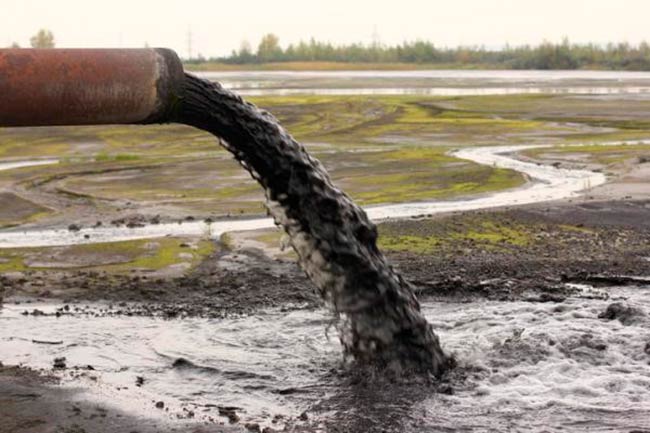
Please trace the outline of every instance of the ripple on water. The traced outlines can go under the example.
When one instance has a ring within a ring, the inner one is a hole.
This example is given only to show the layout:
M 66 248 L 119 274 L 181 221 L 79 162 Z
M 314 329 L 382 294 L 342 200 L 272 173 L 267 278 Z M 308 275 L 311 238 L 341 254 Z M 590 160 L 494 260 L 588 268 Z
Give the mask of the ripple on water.
M 269 422 L 276 413 L 296 417 L 306 409 L 327 423 L 353 429 L 379 427 L 392 431 L 486 430 L 491 431 L 518 430 L 610 431 L 650 429 L 650 356 L 644 351 L 650 336 L 648 314 L 626 325 L 615 319 L 597 318 L 613 300 L 575 298 L 559 304 L 522 302 L 424 303 L 423 311 L 439 333 L 446 349 L 456 353 L 461 365 L 452 395 L 434 394 L 430 387 L 387 385 L 354 385 L 331 374 L 331 368 L 339 368 L 340 348 L 335 338 L 328 339 L 324 333 L 330 318 L 325 311 L 269 311 L 255 316 L 226 319 L 197 319 L 167 320 L 137 317 L 37 317 L 20 315 L 24 306 L 6 305 L 0 314 L 0 350 L 3 362 L 50 368 L 54 357 L 65 356 L 69 367 L 93 365 L 103 385 L 133 388 L 137 375 L 146 378 L 141 390 L 153 400 L 163 399 L 171 407 L 188 403 L 238 406 L 242 419 Z M 650 300 L 650 287 L 642 288 L 609 289 L 614 300 L 644 311 Z M 32 340 L 64 340 L 62 345 L 32 344 Z M 28 306 L 52 313 L 56 305 L 32 305 Z

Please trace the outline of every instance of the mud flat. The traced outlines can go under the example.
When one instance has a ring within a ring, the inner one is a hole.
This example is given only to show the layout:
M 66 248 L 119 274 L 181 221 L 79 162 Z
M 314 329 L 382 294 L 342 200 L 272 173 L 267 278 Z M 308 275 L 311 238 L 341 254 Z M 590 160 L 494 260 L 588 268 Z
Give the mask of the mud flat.
M 531 181 L 524 187 L 464 200 L 448 201 L 429 201 L 368 207 L 366 211 L 369 217 L 376 220 L 392 218 L 404 218 L 456 211 L 470 210 L 512 205 L 519 205 L 567 198 L 576 196 L 583 190 L 605 184 L 606 178 L 604 174 L 584 170 L 564 169 L 521 161 L 509 154 L 540 147 L 538 144 L 528 146 L 495 146 L 464 149 L 453 152 L 456 157 L 484 165 L 513 170 L 523 174 Z M 185 222 L 178 224 L 149 224 L 145 222 L 136 226 L 80 228 L 76 230 L 64 229 L 54 230 L 0 231 L 0 247 L 7 248 L 35 247 L 121 241 L 174 235 L 178 236 L 189 235 L 199 236 L 204 235 L 218 237 L 227 232 L 259 229 L 273 227 L 271 219 L 246 219 L 209 222 Z

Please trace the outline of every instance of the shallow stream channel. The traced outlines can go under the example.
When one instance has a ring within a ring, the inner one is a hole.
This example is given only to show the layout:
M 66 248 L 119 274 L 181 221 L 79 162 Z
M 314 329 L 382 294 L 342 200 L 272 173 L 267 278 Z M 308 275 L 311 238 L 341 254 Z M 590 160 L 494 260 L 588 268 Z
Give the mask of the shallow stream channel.
M 521 161 L 514 156 L 516 152 L 533 148 L 545 147 L 538 145 L 526 146 L 485 146 L 462 149 L 452 152 L 453 156 L 481 164 L 514 170 L 523 173 L 530 180 L 523 187 L 477 197 L 446 201 L 432 201 L 382 205 L 365 208 L 369 217 L 374 220 L 393 218 L 404 218 L 456 211 L 464 211 L 504 206 L 520 205 L 569 198 L 579 195 L 582 191 L 606 183 L 605 174 L 585 170 L 567 169 Z M 120 227 L 87 227 L 77 231 L 71 231 L 66 228 L 52 229 L 26 229 L 17 228 L 0 231 L 0 248 L 14 248 L 71 245 L 86 243 L 111 242 L 171 236 L 208 236 L 219 238 L 224 232 L 251 230 L 274 227 L 273 219 L 269 218 L 255 218 L 251 219 L 232 219 L 216 221 L 208 223 L 201 221 L 161 224 L 151 224 L 136 228 Z M 57 162 L 36 160 L 31 162 L 35 165 Z M 30 161 L 24 161 L 22 166 L 28 165 Z M 4 167 L 0 163 L 0 171 Z

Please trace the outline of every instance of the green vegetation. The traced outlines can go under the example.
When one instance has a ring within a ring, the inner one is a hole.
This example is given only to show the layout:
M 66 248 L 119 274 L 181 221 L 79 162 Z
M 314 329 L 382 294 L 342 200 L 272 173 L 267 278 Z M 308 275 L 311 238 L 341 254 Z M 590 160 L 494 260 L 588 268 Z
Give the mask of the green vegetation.
M 480 216 L 465 216 L 456 218 L 410 221 L 380 224 L 379 228 L 380 234 L 378 241 L 379 247 L 389 251 L 408 252 L 423 254 L 430 254 L 468 245 L 490 250 L 524 247 L 534 241 L 537 229 L 536 225 L 528 225 L 516 224 L 495 218 L 484 219 Z
M 14 250 L 0 249 L 0 272 L 2 273 L 6 272 L 23 271 L 27 269 L 23 261 L 22 256 L 19 251 Z
M 140 240 L 92 244 L 85 244 L 63 247 L 28 248 L 12 249 L 0 249 L 0 272 L 35 270 L 43 269 L 58 270 L 68 270 L 81 269 L 103 271 L 115 273 L 126 273 L 136 269 L 148 271 L 160 271 L 174 265 L 185 264 L 183 270 L 187 270 L 197 265 L 215 250 L 215 243 L 206 239 L 189 241 L 178 238 L 162 238 L 150 240 Z
M 486 260 L 481 254 L 486 253 L 492 257 L 496 254 L 517 255 L 521 254 L 533 258 L 536 254 L 552 255 L 560 251 L 567 251 L 577 248 L 584 248 L 588 251 L 594 249 L 594 245 L 604 245 L 606 249 L 617 243 L 603 242 L 603 231 L 597 226 L 587 227 L 556 222 L 543 216 L 517 211 L 487 212 L 478 212 L 441 216 L 425 219 L 389 221 L 378 224 L 379 234 L 378 245 L 385 250 L 400 253 L 435 256 L 439 258 L 458 258 L 465 254 L 468 260 Z
M 471 163 L 462 163 L 447 154 L 448 148 L 409 147 L 393 151 L 370 153 L 366 158 L 377 174 L 373 174 L 346 170 L 346 175 L 340 183 L 347 188 L 354 199 L 365 205 L 395 202 L 420 201 L 454 197 L 516 187 L 522 184 L 524 180 L 521 175 L 513 171 L 493 168 Z M 338 170 L 334 170 L 333 174 L 338 175 Z M 408 167 L 406 172 L 403 167 Z
M 568 95 L 524 95 L 441 97 L 413 96 L 354 96 L 299 95 L 293 96 L 269 96 L 250 98 L 258 105 L 271 111 L 292 134 L 326 166 L 336 184 L 362 205 L 450 198 L 516 187 L 526 180 L 515 172 L 478 165 L 450 156 L 450 152 L 462 146 L 517 144 L 564 144 L 646 139 L 650 136 L 650 101 L 638 99 L 618 99 L 579 97 Z M 217 142 L 212 135 L 181 125 L 156 125 L 152 126 L 111 126 L 36 128 L 0 128 L 0 158 L 58 157 L 63 162 L 52 166 L 30 167 L 0 172 L 0 188 L 21 188 L 19 195 L 36 201 L 45 193 L 109 210 L 128 202 L 167 209 L 199 218 L 265 213 L 263 191 Z M 525 152 L 528 156 L 543 159 L 549 155 L 572 158 L 576 152 L 581 160 L 606 163 L 648 155 L 648 146 L 588 146 L 579 148 L 536 149 Z M 19 211 L 6 205 L 0 212 L 0 224 L 15 224 L 47 216 L 39 209 Z
M 40 29 L 35 35 L 30 38 L 30 43 L 33 48 L 37 48 L 41 49 L 46 48 L 55 48 L 55 42 L 53 33 L 47 29 Z
M 465 68 L 534 69 L 599 69 L 650 70 L 650 45 L 645 42 L 635 45 L 625 43 L 601 45 L 593 44 L 572 44 L 567 38 L 560 43 L 545 42 L 536 46 L 507 46 L 502 49 L 488 49 L 478 46 L 449 48 L 436 46 L 433 42 L 425 41 L 405 42 L 399 45 L 387 46 L 376 43 L 368 45 L 363 44 L 337 45 L 312 39 L 282 48 L 278 37 L 273 34 L 266 34 L 261 40 L 255 53 L 249 43 L 244 42 L 239 50 L 235 50 L 227 57 L 206 59 L 198 58 L 186 60 L 189 65 L 199 65 L 209 62 L 228 65 L 256 65 L 269 63 L 298 62 L 370 63 L 408 64 L 433 66 L 441 65 Z
M 122 154 L 110 155 L 104 152 L 95 155 L 95 162 L 120 161 L 132 161 L 140 159 L 140 156 L 131 154 Z

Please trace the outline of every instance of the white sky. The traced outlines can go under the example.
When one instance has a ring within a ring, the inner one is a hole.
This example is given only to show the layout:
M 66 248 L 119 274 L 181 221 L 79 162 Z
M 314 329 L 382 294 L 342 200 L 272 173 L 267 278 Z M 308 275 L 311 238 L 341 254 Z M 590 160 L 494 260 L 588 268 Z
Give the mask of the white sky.
M 371 42 L 375 27 L 382 43 L 397 43 L 405 40 L 426 39 L 443 46 L 470 45 L 501 46 L 507 42 L 513 45 L 528 43 L 534 44 L 545 40 L 558 41 L 565 35 L 575 42 L 594 42 L 625 41 L 636 43 L 650 38 L 650 0 L 231 0 L 108 0 L 0 0 L 0 47 L 15 41 L 22 46 L 29 46 L 29 37 L 43 26 L 53 31 L 58 47 L 141 47 L 145 44 L 170 47 L 186 57 L 188 51 L 188 28 L 192 33 L 193 54 L 202 53 L 205 57 L 227 54 L 246 38 L 255 47 L 263 33 L 273 32 L 279 36 L 282 45 L 313 37 L 335 43 Z

